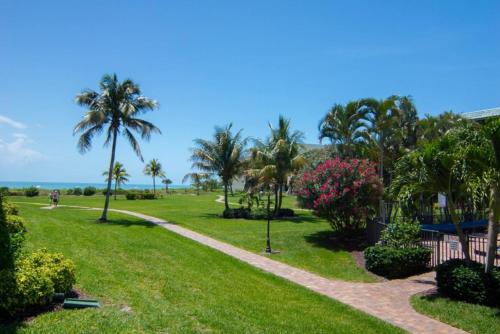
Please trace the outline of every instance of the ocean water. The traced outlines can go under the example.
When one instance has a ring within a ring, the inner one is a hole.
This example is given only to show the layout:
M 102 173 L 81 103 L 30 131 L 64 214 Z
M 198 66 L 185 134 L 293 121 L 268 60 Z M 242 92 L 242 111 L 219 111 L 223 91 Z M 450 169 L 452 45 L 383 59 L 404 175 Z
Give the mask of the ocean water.
M 54 182 L 16 181 L 0 181 L 0 187 L 19 188 L 27 188 L 33 186 L 43 189 L 68 189 L 78 187 L 83 188 L 89 186 L 95 187 L 99 189 L 104 189 L 108 185 L 105 183 L 80 183 L 58 182 Z M 122 189 L 154 189 L 152 184 L 134 184 L 129 184 L 120 185 Z M 186 188 L 189 186 L 185 185 L 178 185 L 172 184 L 168 187 L 172 189 Z M 157 190 L 165 187 L 160 181 L 156 186 Z

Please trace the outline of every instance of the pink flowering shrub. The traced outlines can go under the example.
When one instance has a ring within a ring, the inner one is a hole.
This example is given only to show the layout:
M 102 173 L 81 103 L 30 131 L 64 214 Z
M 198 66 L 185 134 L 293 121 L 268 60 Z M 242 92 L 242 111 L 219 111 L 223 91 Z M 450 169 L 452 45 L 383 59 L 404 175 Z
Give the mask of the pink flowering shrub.
M 303 206 L 314 210 L 315 214 L 329 220 L 334 230 L 345 232 L 358 230 L 363 224 L 368 216 L 372 215 L 382 193 L 383 188 L 373 163 L 367 160 L 352 159 L 348 160 L 342 160 L 338 157 L 319 164 L 313 171 L 304 173 L 296 185 L 296 192 L 300 202 Z

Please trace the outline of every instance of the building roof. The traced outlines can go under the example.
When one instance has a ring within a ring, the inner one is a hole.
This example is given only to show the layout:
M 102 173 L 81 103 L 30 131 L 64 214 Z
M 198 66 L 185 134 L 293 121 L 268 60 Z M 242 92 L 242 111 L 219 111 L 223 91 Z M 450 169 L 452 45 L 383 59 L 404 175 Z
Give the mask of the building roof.
M 469 112 L 462 113 L 461 116 L 468 119 L 476 120 L 480 120 L 492 117 L 499 117 L 500 115 L 500 107 L 496 107 L 498 108 L 493 108 L 480 110 Z

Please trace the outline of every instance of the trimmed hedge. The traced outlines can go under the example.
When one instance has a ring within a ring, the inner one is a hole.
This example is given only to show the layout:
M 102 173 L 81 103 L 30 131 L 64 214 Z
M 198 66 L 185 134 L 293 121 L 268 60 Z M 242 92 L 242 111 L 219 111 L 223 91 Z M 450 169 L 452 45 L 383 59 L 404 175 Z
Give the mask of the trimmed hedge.
M 484 265 L 476 262 L 467 263 L 464 259 L 453 259 L 440 264 L 436 269 L 436 279 L 439 293 L 447 297 L 471 303 L 491 305 L 494 306 L 500 306 L 500 268 L 494 268 L 492 272 L 486 275 Z
M 227 219 L 239 219 L 241 218 L 246 219 L 250 219 L 251 217 L 251 210 L 247 208 L 239 207 L 241 208 L 233 208 L 225 209 L 222 216 Z
M 223 218 L 230 219 L 253 219 L 258 220 L 267 219 L 267 210 L 260 208 L 253 210 L 243 207 L 238 208 L 233 208 L 225 209 L 222 215 Z M 278 212 L 275 216 L 271 211 L 271 218 L 286 218 L 295 216 L 293 209 L 283 208 L 278 211 Z
M 129 192 L 125 194 L 127 200 L 135 200 L 139 199 L 148 200 L 152 200 L 157 199 L 157 197 L 154 193 L 146 192 Z
M 423 247 L 397 248 L 379 245 L 368 247 L 364 252 L 366 267 L 368 270 L 376 274 L 390 279 L 397 278 L 404 278 L 427 271 L 427 264 L 430 260 L 431 252 L 429 249 Z

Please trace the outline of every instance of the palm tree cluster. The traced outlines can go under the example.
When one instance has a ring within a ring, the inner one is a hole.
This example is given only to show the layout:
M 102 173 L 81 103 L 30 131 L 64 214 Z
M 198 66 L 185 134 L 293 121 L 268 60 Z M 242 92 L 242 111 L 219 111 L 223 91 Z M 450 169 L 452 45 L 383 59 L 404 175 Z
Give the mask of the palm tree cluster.
M 246 187 L 251 191 L 268 190 L 272 189 L 275 199 L 274 213 L 276 213 L 281 209 L 284 188 L 288 185 L 292 174 L 303 166 L 305 162 L 304 156 L 300 154 L 303 135 L 300 131 L 292 131 L 290 121 L 280 115 L 277 128 L 269 124 L 270 134 L 266 140 L 252 140 L 255 144 L 252 148 L 247 148 L 249 139 L 242 136 L 242 129 L 233 133 L 231 124 L 224 127 L 216 127 L 212 139 L 194 139 L 195 146 L 192 151 L 192 168 L 197 171 L 185 175 L 185 180 L 190 179 L 195 188 L 199 189 L 203 179 L 208 179 L 214 176 L 218 177 L 223 184 L 225 209 L 229 209 L 228 191 L 235 179 L 245 179 Z

